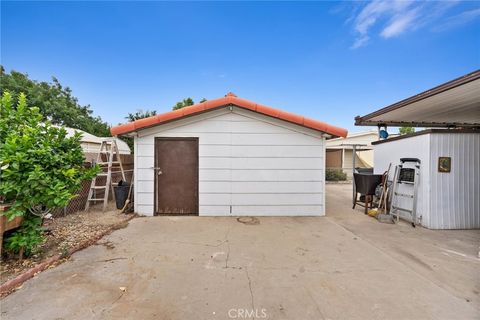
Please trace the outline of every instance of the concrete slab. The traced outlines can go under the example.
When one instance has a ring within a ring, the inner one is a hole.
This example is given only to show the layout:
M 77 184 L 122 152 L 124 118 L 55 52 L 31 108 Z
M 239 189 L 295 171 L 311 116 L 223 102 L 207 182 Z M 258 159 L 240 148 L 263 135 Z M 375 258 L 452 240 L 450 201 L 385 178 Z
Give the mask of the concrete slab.
M 133 219 L 127 228 L 115 232 L 95 245 L 75 254 L 71 260 L 30 280 L 19 290 L 1 301 L 1 319 L 250 319 L 254 318 L 287 319 L 478 319 L 480 315 L 478 293 L 480 260 L 474 256 L 474 243 L 480 241 L 478 231 L 437 232 L 403 225 L 382 224 L 358 211 L 349 209 L 349 185 L 328 185 L 327 217 L 298 218 L 259 218 L 259 224 L 250 225 L 238 222 L 235 218 L 203 217 L 159 217 Z
M 363 208 L 358 208 L 354 210 L 349 210 L 351 199 L 352 189 L 344 185 L 329 185 L 327 189 L 327 205 L 328 217 L 333 222 L 338 224 L 369 243 L 373 246 L 413 271 L 451 293 L 457 297 L 471 303 L 478 309 L 480 304 L 480 230 L 431 230 L 420 227 L 414 228 L 408 223 L 401 222 L 393 225 L 380 223 L 374 219 L 363 215 Z M 350 202 L 346 203 L 347 198 Z

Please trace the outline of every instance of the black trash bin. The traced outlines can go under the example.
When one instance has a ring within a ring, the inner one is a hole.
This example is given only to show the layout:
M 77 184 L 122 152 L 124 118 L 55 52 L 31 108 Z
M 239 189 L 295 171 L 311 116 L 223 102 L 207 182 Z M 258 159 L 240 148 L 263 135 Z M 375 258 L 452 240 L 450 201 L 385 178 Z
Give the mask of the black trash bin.
M 130 186 L 131 185 L 127 182 L 122 180 L 118 183 L 118 185 L 114 187 L 115 196 L 116 202 L 116 208 L 121 210 L 124 206 L 127 199 Z

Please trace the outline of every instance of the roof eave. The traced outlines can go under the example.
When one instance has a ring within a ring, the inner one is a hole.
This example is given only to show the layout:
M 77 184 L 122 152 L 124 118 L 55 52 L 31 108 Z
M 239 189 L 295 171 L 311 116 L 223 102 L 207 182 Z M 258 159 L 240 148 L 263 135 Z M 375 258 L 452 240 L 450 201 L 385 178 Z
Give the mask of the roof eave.
M 389 124 L 389 122 L 379 121 L 371 121 L 371 119 L 414 103 L 452 89 L 476 80 L 480 79 L 480 69 L 442 84 L 433 88 L 420 93 L 383 108 L 380 109 L 363 116 L 359 116 L 355 117 L 355 125 L 360 126 L 382 125 Z M 397 126 L 392 123 L 400 123 L 400 126 L 411 123 L 413 127 L 415 123 L 421 123 L 419 122 L 398 122 L 391 122 L 393 126 Z M 445 127 L 445 124 L 429 124 L 429 126 Z M 471 125 L 473 124 L 462 124 L 464 126 Z M 478 126 L 478 124 L 476 124 L 472 126 Z M 426 126 L 422 124 L 420 126 Z
M 167 123 L 188 117 L 200 114 L 229 106 L 233 106 L 248 110 L 308 128 L 321 132 L 331 137 L 346 137 L 349 132 L 345 129 L 333 126 L 332 125 L 291 113 L 276 109 L 234 96 L 232 93 L 225 97 L 197 104 L 177 110 L 127 123 L 122 125 L 116 126 L 111 128 L 112 135 L 124 135 Z
M 480 126 L 479 124 L 465 123 L 450 123 L 428 122 L 417 122 L 403 121 L 405 122 L 399 121 L 383 121 L 367 120 L 359 119 L 355 118 L 355 126 L 385 126 L 400 127 L 404 126 L 409 127 L 418 127 L 425 128 L 429 127 L 442 128 L 479 128 Z
M 180 119 L 180 118 L 173 118 L 157 123 L 152 123 L 151 125 L 139 127 L 137 128 L 135 127 L 134 122 L 129 122 L 134 125 L 132 130 L 115 134 L 113 133 L 116 131 L 111 131 L 112 135 L 134 135 L 140 131 L 142 131 L 159 125 L 163 125 L 169 123 L 174 122 Z M 225 107 L 232 106 L 234 105 L 232 104 L 225 104 L 211 109 L 207 109 L 193 113 L 191 113 L 182 116 L 181 119 L 183 119 L 191 117 L 205 113 L 211 111 L 220 109 Z M 153 118 L 157 116 L 152 116 L 154 117 L 150 117 L 148 118 Z M 128 123 L 124 125 L 126 125 L 130 124 Z M 124 126 L 120 125 L 119 127 Z

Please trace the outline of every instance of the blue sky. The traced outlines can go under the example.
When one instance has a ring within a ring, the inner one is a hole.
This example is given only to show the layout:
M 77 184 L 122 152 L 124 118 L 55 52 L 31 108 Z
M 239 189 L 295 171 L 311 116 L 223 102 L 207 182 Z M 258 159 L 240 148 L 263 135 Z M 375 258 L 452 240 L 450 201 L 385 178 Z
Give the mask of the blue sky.
M 213 99 L 231 91 L 247 99 L 344 127 L 353 132 L 369 129 L 352 125 L 354 118 L 479 68 L 480 64 L 480 2 L 418 2 L 396 1 L 354 2 L 168 2 L 1 2 L 1 62 L 8 71 L 12 69 L 28 73 L 32 79 L 49 80 L 54 76 L 71 88 L 82 104 L 90 104 L 95 114 L 112 124 L 123 122 L 126 114 L 140 108 L 167 111 L 178 101 L 189 96 L 196 101 L 202 98 Z

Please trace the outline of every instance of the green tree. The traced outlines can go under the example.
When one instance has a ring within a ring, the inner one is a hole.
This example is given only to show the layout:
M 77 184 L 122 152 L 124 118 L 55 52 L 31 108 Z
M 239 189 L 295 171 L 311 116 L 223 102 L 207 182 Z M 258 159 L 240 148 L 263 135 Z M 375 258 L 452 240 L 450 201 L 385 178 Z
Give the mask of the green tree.
M 56 78 L 53 78 L 51 83 L 47 82 L 40 82 L 29 79 L 28 75 L 13 70 L 9 73 L 6 73 L 4 67 L 0 65 L 0 82 L 1 94 L 7 91 L 11 93 L 15 105 L 18 100 L 20 93 L 25 93 L 29 98 L 29 103 L 39 108 L 40 113 L 54 124 L 79 129 L 97 136 L 110 136 L 109 125 L 99 117 L 95 117 L 89 105 L 85 106 L 80 105 L 77 98 L 73 96 L 70 88 L 62 86 Z
M 176 110 L 196 104 L 192 98 L 189 97 L 184 99 L 183 100 L 178 102 L 173 106 L 172 110 Z M 207 99 L 206 98 L 202 98 L 199 102 L 199 103 L 203 103 L 207 101 Z
M 399 129 L 399 133 L 402 135 L 409 134 L 409 133 L 413 133 L 415 132 L 415 128 L 411 127 L 400 127 Z
M 172 110 L 176 110 L 189 106 L 194 105 L 194 100 L 189 97 L 184 99 L 183 100 L 178 102 L 173 106 Z
M 10 220 L 18 216 L 23 216 L 22 226 L 8 238 L 5 243 L 8 250 L 19 252 L 21 257 L 24 251 L 29 254 L 41 240 L 40 217 L 44 217 L 50 210 L 66 206 L 80 187 L 83 180 L 92 178 L 98 171 L 98 167 L 88 168 L 83 167 L 85 159 L 80 145 L 81 133 L 76 133 L 73 137 L 68 137 L 65 128 L 55 126 L 40 113 L 39 108 L 27 106 L 26 96 L 22 93 L 18 95 L 16 107 L 10 93 L 5 91 L 0 101 L 0 200 L 12 203 L 9 210 L 5 212 L 5 216 Z
M 125 118 L 126 120 L 130 122 L 145 118 L 156 115 L 158 113 L 154 110 L 143 110 L 139 109 L 134 113 L 128 113 L 128 114 Z M 120 138 L 127 143 L 132 153 L 134 149 L 134 145 L 133 138 L 128 136 L 124 136 Z
M 133 113 L 128 113 L 128 115 L 124 118 L 130 122 L 145 118 L 153 116 L 157 114 L 158 113 L 154 110 L 150 111 L 151 110 L 146 110 L 144 111 L 140 109 Z

